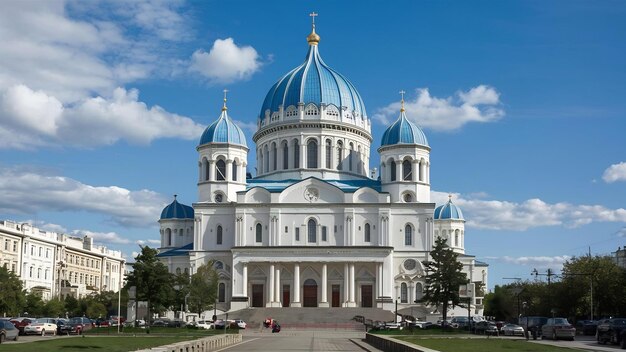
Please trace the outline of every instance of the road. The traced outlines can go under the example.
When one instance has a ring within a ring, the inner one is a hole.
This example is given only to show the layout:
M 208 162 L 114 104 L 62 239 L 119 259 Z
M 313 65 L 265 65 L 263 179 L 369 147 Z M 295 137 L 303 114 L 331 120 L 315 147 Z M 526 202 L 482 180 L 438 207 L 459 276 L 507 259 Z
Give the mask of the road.
M 283 331 L 279 333 L 272 334 L 269 329 L 256 331 L 248 330 L 244 332 L 244 340 L 241 344 L 220 350 L 227 352 L 258 351 L 262 352 L 265 351 L 271 352 L 284 351 L 308 351 L 312 352 L 335 351 L 357 351 L 362 352 L 365 350 L 350 339 L 359 341 L 364 338 L 365 332 L 333 330 L 299 330 Z

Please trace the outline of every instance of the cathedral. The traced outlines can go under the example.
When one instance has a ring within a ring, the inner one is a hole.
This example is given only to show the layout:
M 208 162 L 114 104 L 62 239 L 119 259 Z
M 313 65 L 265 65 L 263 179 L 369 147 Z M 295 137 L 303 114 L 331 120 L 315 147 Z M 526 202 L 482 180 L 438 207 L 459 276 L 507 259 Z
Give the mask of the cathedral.
M 219 275 L 218 305 L 221 310 L 234 311 L 250 307 L 375 307 L 390 310 L 420 306 L 430 313 L 437 309 L 414 302 L 423 296 L 425 281 L 423 261 L 431 259 L 429 254 L 437 236 L 444 237 L 452 249 L 458 253 L 469 282 L 462 292 L 471 303 L 472 314 L 482 315 L 482 300 L 487 282 L 488 265 L 465 253 L 464 219 L 461 210 L 451 200 L 436 208 L 430 197 L 430 146 L 422 129 L 406 117 L 403 100 L 397 119 L 385 130 L 378 149 L 380 166 L 370 169 L 370 156 L 373 139 L 364 101 L 353 84 L 344 76 L 327 65 L 319 53 L 320 38 L 314 25 L 307 39 L 308 51 L 303 62 L 280 78 L 269 90 L 259 111 L 256 133 L 251 137 L 256 149 L 256 171 L 254 178 L 247 166 L 249 148 L 244 133 L 229 116 L 225 97 L 220 116 L 204 130 L 196 149 L 198 154 L 198 200 L 190 207 L 175 200 L 163 210 L 159 221 L 161 241 L 158 258 L 173 272 L 193 274 L 198 267 L 212 260 Z M 457 307 L 458 314 L 467 316 L 468 309 Z

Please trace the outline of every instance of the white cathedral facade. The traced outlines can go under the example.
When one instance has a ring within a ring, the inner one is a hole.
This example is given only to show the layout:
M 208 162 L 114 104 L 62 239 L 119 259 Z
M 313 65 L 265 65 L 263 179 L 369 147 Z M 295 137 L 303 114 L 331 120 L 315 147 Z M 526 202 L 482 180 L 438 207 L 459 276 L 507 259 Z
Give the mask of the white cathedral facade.
M 377 307 L 394 311 L 396 300 L 399 308 L 422 305 L 414 303 L 423 296 L 425 274 L 422 261 L 428 260 L 436 236 L 444 236 L 452 249 L 460 254 L 459 258 L 473 289 L 469 293 L 473 314 L 482 315 L 482 288 L 487 286 L 487 265 L 465 254 L 464 220 L 460 209 L 450 201 L 436 208 L 430 199 L 430 147 L 422 129 L 407 119 L 403 107 L 397 119 L 384 133 L 378 152 L 380 156 L 380 175 L 370 168 L 370 155 L 372 142 L 371 123 L 360 95 L 347 79 L 324 62 L 318 51 L 319 37 L 314 30 L 307 38 L 309 45 L 305 61 L 278 80 L 267 93 L 258 117 L 258 131 L 251 137 L 256 145 L 256 176 L 247 178 L 247 155 L 249 151 L 244 133 L 229 117 L 225 99 L 220 117 L 205 129 L 198 146 L 198 200 L 190 207 L 175 200 L 163 210 L 160 221 L 161 246 L 159 257 L 172 272 L 194 273 L 199 266 L 213 259 L 220 278 L 218 297 L 221 310 L 232 311 L 250 307 Z M 462 308 L 457 315 L 467 315 L 467 309 Z

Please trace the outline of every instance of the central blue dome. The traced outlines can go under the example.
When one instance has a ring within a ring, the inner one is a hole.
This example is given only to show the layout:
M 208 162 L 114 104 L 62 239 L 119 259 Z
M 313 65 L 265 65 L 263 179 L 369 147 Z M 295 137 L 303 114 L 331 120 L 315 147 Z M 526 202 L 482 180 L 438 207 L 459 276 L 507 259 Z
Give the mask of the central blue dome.
M 290 106 L 297 107 L 299 103 L 306 105 L 313 102 L 319 109 L 320 104 L 333 105 L 340 111 L 344 111 L 351 114 L 352 118 L 356 117 L 367 118 L 365 106 L 359 94 L 353 84 L 342 75 L 325 64 L 318 52 L 318 45 L 309 40 L 310 46 L 304 62 L 277 81 L 267 93 L 259 115 L 259 119 L 264 119 L 267 111 L 271 114 L 278 111 L 281 105 L 285 111 Z
M 428 146 L 428 141 L 422 129 L 412 122 L 407 119 L 404 109 L 402 109 L 399 118 L 384 132 L 381 143 L 381 146 L 400 144 L 416 144 L 426 146 Z

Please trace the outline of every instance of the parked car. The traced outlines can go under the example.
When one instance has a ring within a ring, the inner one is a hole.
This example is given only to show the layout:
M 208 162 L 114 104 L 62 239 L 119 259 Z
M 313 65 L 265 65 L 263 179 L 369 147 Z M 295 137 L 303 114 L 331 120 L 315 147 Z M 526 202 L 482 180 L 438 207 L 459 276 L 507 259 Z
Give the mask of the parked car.
M 19 337 L 19 331 L 11 321 L 7 319 L 0 319 L 0 344 L 7 340 L 12 340 L 17 341 Z
M 24 330 L 25 326 L 29 325 L 33 320 L 34 319 L 23 317 L 19 317 L 11 319 L 10 320 L 18 330 L 20 335 L 24 335 Z
M 36 319 L 28 325 L 24 327 L 24 335 L 35 334 L 45 336 L 45 334 L 49 334 L 56 335 L 57 333 L 57 326 L 55 318 L 40 318 Z
M 85 317 L 73 317 L 66 323 L 62 326 L 61 331 L 63 333 L 70 334 L 75 333 L 79 335 L 88 330 L 92 329 L 93 325 L 90 319 Z
M 594 320 L 580 320 L 578 321 L 577 321 L 575 326 L 577 331 L 577 334 L 582 335 L 588 335 L 592 336 L 596 334 L 596 330 L 597 328 L 598 322 Z
M 68 323 L 69 321 L 69 320 L 64 318 L 60 318 L 56 320 L 57 330 L 57 334 L 61 334 L 62 332 L 62 327 Z
M 208 320 L 201 320 L 196 323 L 196 327 L 198 328 L 205 329 L 215 329 L 215 326 L 212 321 Z
M 387 330 L 402 330 L 403 328 L 401 323 L 397 322 L 385 322 L 384 327 Z
M 246 329 L 247 325 L 247 323 L 245 321 L 238 319 L 236 321 L 235 319 L 235 324 L 236 324 L 238 328 L 242 329 Z
M 102 318 L 98 318 L 97 320 L 96 318 L 96 327 L 108 327 L 110 326 L 110 322 L 107 320 Z
M 541 335 L 542 330 L 542 326 L 546 323 L 548 319 L 547 317 L 533 316 L 524 316 L 519 318 L 518 325 L 522 326 L 523 328 L 533 335 L 533 338 L 537 339 L 537 336 Z
M 475 334 L 497 335 L 499 334 L 499 331 L 496 324 L 494 322 L 488 321 L 482 321 L 475 323 L 474 330 Z
M 408 325 L 411 327 L 415 327 L 421 329 L 426 329 L 434 325 L 432 322 L 428 322 L 419 320 L 417 320 L 412 322 Z
M 597 327 L 596 339 L 598 343 L 603 344 L 609 342 L 613 344 L 620 344 L 622 347 L 625 344 L 624 339 L 626 331 L 626 318 L 614 318 L 612 319 L 607 319 L 602 321 Z
M 214 323 L 215 329 L 224 329 L 226 326 L 226 322 L 224 320 L 220 319 L 217 320 L 216 319 Z
M 549 318 L 546 323 L 542 326 L 542 330 L 541 339 L 548 338 L 548 337 L 554 340 L 561 338 L 568 339 L 573 341 L 576 334 L 576 330 L 574 326 L 570 324 L 566 318 Z
M 502 333 L 506 336 L 514 336 L 518 335 L 520 336 L 524 336 L 524 329 L 523 327 L 516 324 L 506 324 L 501 328 Z

